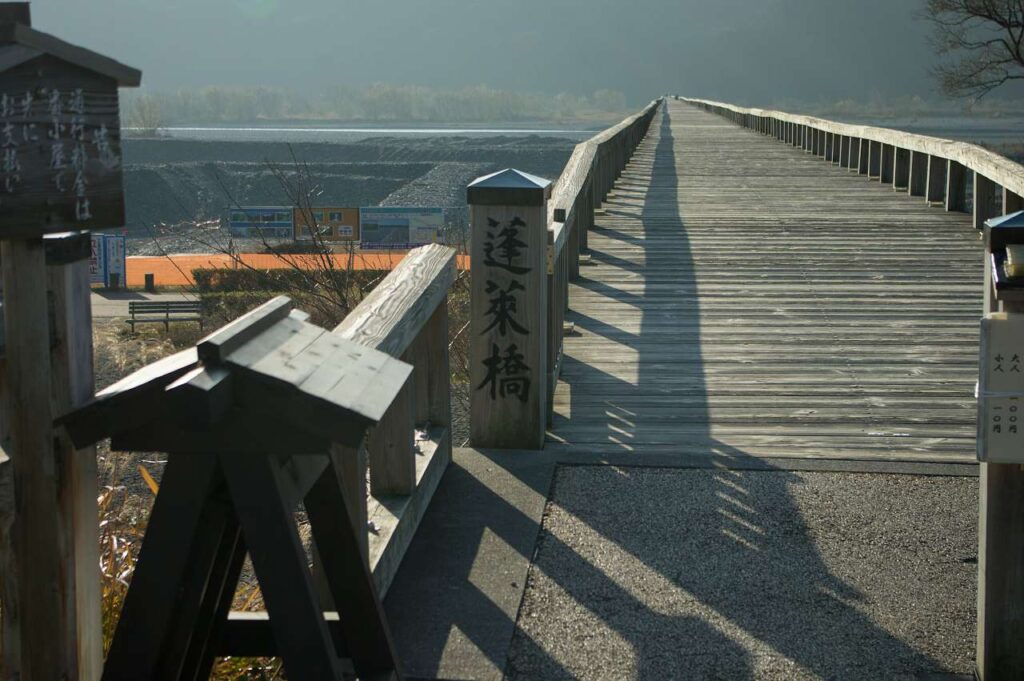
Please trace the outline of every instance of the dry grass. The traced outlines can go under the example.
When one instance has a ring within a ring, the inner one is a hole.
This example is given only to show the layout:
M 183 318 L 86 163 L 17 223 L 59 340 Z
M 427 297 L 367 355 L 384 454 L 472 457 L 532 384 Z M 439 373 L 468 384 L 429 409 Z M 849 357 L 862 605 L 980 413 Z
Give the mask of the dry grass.
M 97 450 L 101 490 L 98 500 L 99 509 L 103 639 L 105 653 L 109 649 L 128 588 L 166 458 L 158 455 L 111 451 L 105 441 Z M 163 357 L 195 344 L 201 336 L 196 324 L 173 324 L 167 334 L 161 325 L 140 326 L 138 334 L 131 334 L 122 321 L 102 321 L 94 324 L 94 355 L 97 389 L 102 388 Z M 257 680 L 270 681 L 283 678 L 280 661 L 236 658 L 222 658 L 215 666 L 211 679 L 215 681 Z M 262 600 L 250 567 L 238 586 L 233 607 L 241 610 L 262 608 Z
M 105 648 L 109 648 L 127 590 L 166 459 L 163 455 L 111 452 L 106 442 L 98 447 L 101 493 L 99 497 L 103 602 L 103 635 Z M 97 389 L 101 389 L 161 358 L 195 344 L 205 334 L 193 323 L 173 323 L 167 332 L 161 324 L 140 325 L 133 334 L 124 322 L 102 320 L 94 324 L 94 356 Z M 449 347 L 452 378 L 452 421 L 453 439 L 457 445 L 468 437 L 469 354 L 468 335 L 469 301 L 469 273 L 461 270 L 448 296 L 449 316 Z M 266 681 L 284 678 L 280 660 L 225 659 L 218 662 L 211 678 L 220 681 L 243 679 Z M 234 609 L 262 609 L 263 603 L 251 565 L 247 560 L 235 598 Z M 210 306 L 206 327 L 209 331 L 247 310 L 236 307 L 243 297 L 231 305 Z M 309 530 L 303 514 L 299 512 L 300 533 L 308 542 Z M 332 315 L 319 311 L 319 322 L 333 325 Z M 260 303 L 262 299 L 253 298 L 244 305 L 246 309 Z M 303 308 L 303 293 L 296 292 L 298 306 Z

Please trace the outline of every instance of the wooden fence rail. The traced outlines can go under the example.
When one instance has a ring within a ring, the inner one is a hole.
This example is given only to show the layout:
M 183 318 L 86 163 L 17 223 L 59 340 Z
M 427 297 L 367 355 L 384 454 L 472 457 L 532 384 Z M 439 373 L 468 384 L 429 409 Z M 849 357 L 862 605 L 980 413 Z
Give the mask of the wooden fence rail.
M 745 108 L 714 101 L 679 97 L 679 99 L 731 120 L 738 124 L 776 138 L 836 164 L 934 204 L 944 206 L 947 211 L 967 211 L 967 170 L 972 173 L 973 225 L 980 230 L 987 219 L 1024 208 L 1024 169 L 1020 164 L 974 144 L 870 126 L 845 124 L 814 117 L 754 108 Z
M 562 173 L 553 185 L 548 206 L 548 338 L 547 417 L 549 426 L 553 416 L 552 399 L 560 372 L 565 329 L 565 313 L 568 308 L 568 284 L 579 277 L 580 255 L 587 250 L 587 234 L 594 224 L 594 211 L 600 207 L 645 135 L 662 99 L 651 102 L 639 112 L 576 146 Z
M 413 374 L 405 388 L 359 450 L 340 457 L 347 475 L 347 498 L 353 501 L 367 499 L 367 503 L 350 507 L 366 547 L 379 593 L 384 596 L 444 470 L 451 459 L 450 373 L 448 347 L 448 292 L 457 275 L 455 250 L 432 244 L 412 251 L 334 330 L 335 335 L 389 354 L 413 365 Z M 366 495 L 367 465 L 369 470 L 371 496 Z M 369 522 L 376 529 L 367 536 Z

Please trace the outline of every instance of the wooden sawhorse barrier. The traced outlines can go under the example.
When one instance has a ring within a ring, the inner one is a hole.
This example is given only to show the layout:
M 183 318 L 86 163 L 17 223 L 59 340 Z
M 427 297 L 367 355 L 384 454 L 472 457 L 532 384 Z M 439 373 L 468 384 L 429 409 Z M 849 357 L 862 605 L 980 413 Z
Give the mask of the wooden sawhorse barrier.
M 412 373 L 410 365 L 308 323 L 286 297 L 279 297 L 236 320 L 191 349 L 157 362 L 99 393 L 95 401 L 61 419 L 78 447 L 111 436 L 113 449 L 166 452 L 170 455 L 102 677 L 108 681 L 148 679 L 206 679 L 217 655 L 279 656 L 291 681 L 337 679 L 356 674 L 361 679 L 400 679 L 388 626 L 345 499 L 337 444 L 358 448 L 368 426 L 379 422 Z M 336 614 L 322 611 L 293 513 L 300 502 L 304 503 Z M 250 555 L 268 612 L 246 617 L 228 617 L 246 553 Z

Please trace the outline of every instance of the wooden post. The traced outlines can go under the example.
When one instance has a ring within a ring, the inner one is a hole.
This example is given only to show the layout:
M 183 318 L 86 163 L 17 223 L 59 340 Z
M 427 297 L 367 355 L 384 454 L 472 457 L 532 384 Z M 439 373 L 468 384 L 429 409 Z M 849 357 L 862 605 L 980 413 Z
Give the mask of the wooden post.
M 66 637 L 68 649 L 77 651 L 79 680 L 99 680 L 103 663 L 99 558 L 97 465 L 95 447 L 88 446 L 76 451 L 66 432 L 60 429 L 54 441 L 57 472 L 64 484 L 58 487 L 61 533 L 68 539 L 62 546 L 65 569 L 62 591 L 68 613 Z M 90 235 L 83 232 L 44 241 L 77 241 L 80 245 L 48 258 L 47 277 L 53 305 L 53 326 L 51 336 L 52 399 L 57 414 L 63 414 L 83 405 L 92 398 L 94 390 L 93 356 L 89 261 Z M 63 254 L 68 255 L 69 263 L 60 259 Z
M 997 215 L 995 206 L 996 186 L 993 181 L 975 171 L 974 176 L 973 199 L 973 211 L 974 225 L 976 229 L 983 229 L 985 221 Z
M 976 661 L 978 681 L 1009 681 L 1024 678 L 1024 548 L 1024 465 L 980 462 L 979 531 Z M 1024 304 L 1020 301 L 997 301 L 993 293 L 990 261 L 991 245 L 991 230 L 986 229 L 984 314 L 999 311 L 1024 314 Z
M 945 209 L 948 211 L 964 211 L 966 207 L 966 175 L 964 166 L 958 162 L 949 159 L 947 164 L 945 202 Z
M 881 159 L 881 148 L 882 146 L 880 142 L 872 141 L 869 146 L 868 171 L 868 179 L 875 179 L 880 177 Z
M 910 174 L 910 159 L 911 153 L 908 149 L 896 148 L 894 154 L 894 158 L 893 177 L 892 181 L 894 190 L 907 190 L 909 186 Z
M 892 184 L 894 175 L 895 147 L 892 145 L 882 144 L 881 167 L 879 180 L 881 184 Z
M 471 444 L 478 447 L 537 449 L 543 448 L 547 408 L 546 379 L 548 374 L 547 357 L 547 203 L 551 182 L 512 169 L 475 179 L 468 189 L 472 230 L 472 252 L 470 385 Z
M 859 175 L 869 175 L 869 168 L 870 150 L 872 141 L 864 139 L 861 143 L 860 148 L 857 167 Z
M 367 439 L 367 448 L 369 455 L 370 481 L 371 492 L 374 496 L 403 495 L 411 494 L 416 485 L 416 474 L 414 440 L 414 431 L 416 407 L 416 374 L 410 377 L 381 420 L 373 429 Z M 405 354 L 402 360 L 411 361 Z
M 61 558 L 67 553 L 68 537 L 61 534 L 57 465 L 55 460 L 50 389 L 50 339 L 44 247 L 42 237 L 23 239 L 5 239 L 0 244 L 3 274 L 9 413 L 10 456 L 14 474 L 15 508 L 13 535 L 20 613 L 21 679 L 78 679 L 74 650 L 64 645 L 74 613 L 69 611 L 61 593 L 65 566 Z
M 928 155 L 922 152 L 912 151 L 910 155 L 910 160 L 909 181 L 907 191 L 910 196 L 916 196 L 925 197 L 927 189 Z
M 1002 187 L 1002 214 L 1004 215 L 1022 210 L 1024 210 L 1024 201 L 1022 197 Z
M 928 158 L 926 188 L 926 201 L 930 203 L 935 202 L 943 202 L 947 184 L 946 177 L 948 163 L 945 159 L 930 154 Z

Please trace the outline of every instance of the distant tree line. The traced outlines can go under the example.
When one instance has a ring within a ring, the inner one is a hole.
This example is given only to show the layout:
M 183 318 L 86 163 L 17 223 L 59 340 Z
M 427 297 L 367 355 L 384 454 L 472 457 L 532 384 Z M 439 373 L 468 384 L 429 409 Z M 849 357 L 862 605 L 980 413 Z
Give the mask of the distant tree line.
M 262 121 L 307 120 L 337 120 L 357 122 L 484 122 L 546 120 L 571 120 L 625 113 L 627 108 L 626 97 L 620 92 L 604 89 L 589 95 L 560 94 L 551 95 L 505 91 L 479 86 L 453 90 L 434 89 L 420 86 L 377 84 L 365 87 L 334 86 L 315 93 L 303 92 L 299 93 L 263 87 L 211 87 L 152 93 L 126 92 L 123 101 L 122 119 L 126 127 L 149 129 L 176 124 L 249 123 Z

